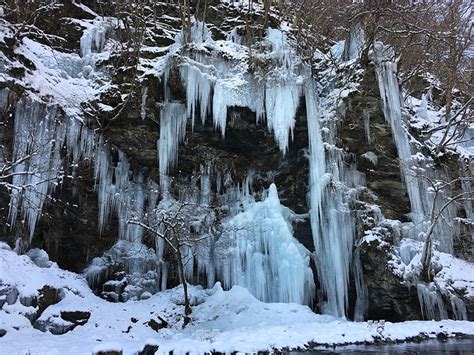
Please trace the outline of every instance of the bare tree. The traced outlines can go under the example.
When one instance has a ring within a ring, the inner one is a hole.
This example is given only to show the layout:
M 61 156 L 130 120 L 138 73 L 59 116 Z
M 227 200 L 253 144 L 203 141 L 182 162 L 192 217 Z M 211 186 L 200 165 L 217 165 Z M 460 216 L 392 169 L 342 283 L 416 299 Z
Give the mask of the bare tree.
M 193 250 L 196 246 L 209 238 L 209 236 L 195 236 L 190 232 L 190 228 L 187 217 L 192 213 L 191 209 L 197 208 L 195 204 L 183 202 L 185 203 L 179 203 L 175 211 L 171 210 L 155 209 L 152 213 L 156 215 L 152 222 L 142 219 L 136 219 L 132 218 L 127 221 L 128 224 L 138 225 L 155 237 L 163 240 L 166 246 L 175 258 L 177 263 L 179 280 L 183 287 L 184 299 L 184 326 L 189 324 L 192 311 L 188 290 L 188 282 L 186 276 L 186 265 L 190 260 L 187 259 L 187 253 L 183 250 L 186 248 Z
M 431 186 L 431 192 L 434 194 L 430 216 L 430 223 L 425 236 L 421 259 L 422 268 L 420 276 L 421 280 L 428 282 L 432 282 L 432 274 L 431 263 L 433 248 L 433 240 L 435 228 L 442 218 L 444 211 L 452 205 L 462 202 L 469 202 L 474 201 L 474 192 L 471 190 L 463 191 L 458 193 L 453 196 L 445 196 L 444 200 L 441 205 L 438 203 L 442 196 L 446 194 L 447 190 L 451 190 L 456 186 L 466 182 L 470 183 L 474 181 L 474 177 L 459 177 L 447 182 L 446 181 L 434 180 L 426 176 L 424 176 Z

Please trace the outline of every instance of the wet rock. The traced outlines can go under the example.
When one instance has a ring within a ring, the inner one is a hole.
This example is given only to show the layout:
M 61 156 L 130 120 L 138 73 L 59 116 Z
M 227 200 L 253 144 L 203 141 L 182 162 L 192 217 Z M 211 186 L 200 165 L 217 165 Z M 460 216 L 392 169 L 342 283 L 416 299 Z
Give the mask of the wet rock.
M 0 327 L 0 338 L 6 335 L 7 331 L 5 329 L 1 329 Z

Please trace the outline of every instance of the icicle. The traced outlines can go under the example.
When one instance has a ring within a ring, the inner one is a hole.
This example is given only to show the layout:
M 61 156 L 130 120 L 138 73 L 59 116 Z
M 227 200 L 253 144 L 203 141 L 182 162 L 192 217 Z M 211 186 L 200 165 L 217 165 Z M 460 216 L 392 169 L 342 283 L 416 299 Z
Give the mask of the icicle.
M 450 301 L 452 306 L 453 314 L 455 320 L 469 320 L 467 313 L 467 310 L 465 304 L 461 299 L 454 295 L 451 295 Z
M 211 165 L 207 164 L 205 166 L 201 166 L 201 173 L 200 177 L 201 187 L 200 192 L 201 190 L 200 204 L 203 205 L 209 205 L 210 203 L 211 186 L 210 179 L 210 166 Z
M 381 43 L 376 43 L 373 50 L 380 93 L 383 103 L 383 107 L 385 119 L 391 126 L 392 131 L 397 149 L 398 155 L 401 161 L 401 169 L 404 180 L 410 199 L 411 205 L 411 209 L 415 219 L 415 223 L 423 219 L 424 215 L 424 208 L 422 201 L 421 194 L 417 179 L 414 174 L 410 169 L 411 159 L 411 151 L 407 135 L 402 124 L 402 120 L 401 99 L 398 80 L 396 75 L 397 69 L 397 65 L 392 59 L 394 55 L 393 51 L 390 47 L 382 45 Z
M 364 110 L 363 112 L 364 128 L 367 141 L 368 144 L 372 144 L 373 142 L 371 135 L 370 128 L 370 113 L 369 115 L 368 111 Z
M 102 28 L 95 26 L 97 25 L 93 25 L 85 31 L 80 40 L 80 49 L 81 57 L 85 58 L 89 57 L 91 53 L 96 52 L 102 52 L 105 42 L 105 30 Z
M 145 86 L 142 90 L 142 96 L 140 114 L 141 118 L 143 121 L 146 117 L 146 103 L 148 96 L 148 86 Z
M 187 113 L 190 118 L 191 116 L 193 130 L 194 126 L 196 114 L 196 108 L 199 103 L 201 122 L 204 124 L 206 117 L 210 111 L 211 103 L 211 96 L 213 84 L 213 77 L 204 70 L 211 70 L 211 68 L 203 66 L 198 63 L 185 63 L 180 66 L 181 81 L 186 84 L 186 91 Z M 225 123 L 224 126 L 219 128 L 225 132 Z M 199 67 L 199 65 L 202 69 L 202 72 Z
M 412 154 L 407 132 L 403 126 L 402 113 L 402 99 L 396 74 L 397 66 L 393 59 L 394 54 L 393 49 L 380 43 L 375 43 L 373 51 L 373 57 L 376 67 L 376 72 L 380 93 L 383 103 L 383 110 L 386 121 L 390 124 L 400 162 L 402 177 L 410 199 L 411 207 L 411 218 L 416 226 L 413 230 L 413 238 L 417 238 L 420 233 L 426 231 L 430 222 L 433 202 L 433 194 L 428 193 L 431 189 L 426 177 L 436 180 L 444 180 L 449 181 L 446 173 L 442 171 L 437 171 L 432 168 L 428 160 L 420 153 Z M 438 223 L 434 232 L 436 239 L 440 241 L 440 250 L 445 252 L 452 253 L 452 235 L 458 235 L 458 229 L 456 225 L 449 226 L 456 216 L 456 208 L 454 204 L 448 207 L 443 214 L 446 222 Z M 447 190 L 438 200 L 439 207 L 444 203 L 449 192 Z M 425 104 L 428 96 L 424 96 Z
M 428 118 L 428 112 L 427 114 L 428 108 L 428 94 L 422 94 L 420 105 L 418 112 L 418 114 L 422 119 L 427 120 Z
M 275 139 L 282 153 L 286 153 L 288 149 L 290 132 L 292 136 L 295 123 L 296 112 L 299 106 L 302 89 L 301 86 L 296 83 L 268 83 L 265 92 L 265 105 L 268 131 L 274 131 Z
M 349 33 L 348 39 L 347 39 L 344 44 L 343 61 L 349 61 L 358 58 L 361 54 L 364 48 L 365 44 L 365 35 L 363 30 L 361 26 L 357 26 L 356 28 L 352 29 Z
M 56 107 L 47 107 L 41 103 L 24 99 L 18 102 L 16 106 L 14 132 L 15 130 L 15 139 L 13 145 L 13 161 L 23 161 L 13 168 L 12 186 L 9 216 L 13 227 L 21 207 L 22 217 L 26 219 L 30 234 L 30 241 L 32 238 L 45 201 L 48 195 L 56 185 L 61 175 L 62 164 L 61 163 L 60 152 L 65 136 L 65 131 L 55 123 L 58 118 Z
M 363 274 L 362 264 L 360 258 L 360 243 L 358 243 L 356 247 L 353 259 L 353 271 L 357 295 L 354 312 L 354 321 L 364 321 L 365 317 L 369 304 L 369 299 L 368 288 L 365 282 Z
M 177 161 L 179 143 L 183 141 L 186 133 L 186 125 L 187 121 L 186 108 L 183 104 L 172 102 L 163 104 L 161 109 L 160 120 L 160 137 L 158 143 L 160 182 L 166 176 L 171 168 L 173 168 Z

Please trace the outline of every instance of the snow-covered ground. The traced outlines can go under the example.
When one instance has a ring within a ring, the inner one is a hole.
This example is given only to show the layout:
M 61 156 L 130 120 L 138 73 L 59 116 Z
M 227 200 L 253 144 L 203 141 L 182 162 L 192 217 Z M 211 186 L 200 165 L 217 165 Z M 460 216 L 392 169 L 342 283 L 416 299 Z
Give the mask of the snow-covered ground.
M 19 256 L 5 244 L 0 243 L 0 295 L 0 304 L 4 303 L 0 311 L 0 328 L 7 332 L 0 340 L 1 354 L 87 354 L 106 349 L 120 349 L 125 354 L 134 354 L 148 344 L 159 345 L 158 353 L 173 351 L 177 353 L 202 353 L 208 351 L 230 352 L 234 351 L 249 352 L 287 348 L 294 349 L 303 349 L 316 344 L 342 344 L 384 341 L 403 341 L 420 335 L 435 338 L 439 332 L 451 336 L 458 334 L 474 335 L 474 322 L 460 321 L 414 321 L 399 323 L 386 323 L 384 329 L 369 326 L 365 321 L 357 323 L 313 313 L 308 307 L 297 304 L 269 303 L 260 302 L 244 288 L 236 286 L 225 292 L 218 283 L 209 291 L 196 286 L 190 289 L 193 306 L 192 321 L 186 328 L 182 329 L 183 299 L 181 287 L 159 293 L 145 300 L 122 303 L 110 303 L 92 294 L 84 279 L 79 275 L 59 269 L 54 263 L 47 262 L 46 256 L 38 252 L 33 254 L 36 264 L 27 255 Z M 61 312 L 81 311 L 91 313 L 86 325 L 79 325 L 63 335 L 55 335 L 35 329 L 25 315 L 36 313 L 39 307 L 25 306 L 46 284 L 58 290 L 61 300 L 45 309 L 36 323 L 53 329 L 53 324 L 71 325 L 61 318 Z M 156 331 L 149 324 L 163 324 L 163 320 L 167 322 L 167 326 Z M 10 295 L 13 288 L 19 291 L 18 297 Z

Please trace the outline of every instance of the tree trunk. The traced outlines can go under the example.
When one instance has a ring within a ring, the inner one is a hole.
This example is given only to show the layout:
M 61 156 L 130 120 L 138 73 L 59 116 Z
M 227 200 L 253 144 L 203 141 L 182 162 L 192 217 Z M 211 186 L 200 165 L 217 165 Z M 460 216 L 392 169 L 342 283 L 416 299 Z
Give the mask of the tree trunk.
M 190 322 L 190 318 L 189 316 L 192 312 L 192 310 L 189 299 L 187 283 L 185 275 L 184 264 L 182 259 L 182 255 L 180 249 L 178 245 L 176 254 L 177 254 L 178 261 L 179 275 L 180 281 L 183 286 L 184 298 L 185 313 L 184 318 L 183 329 Z

